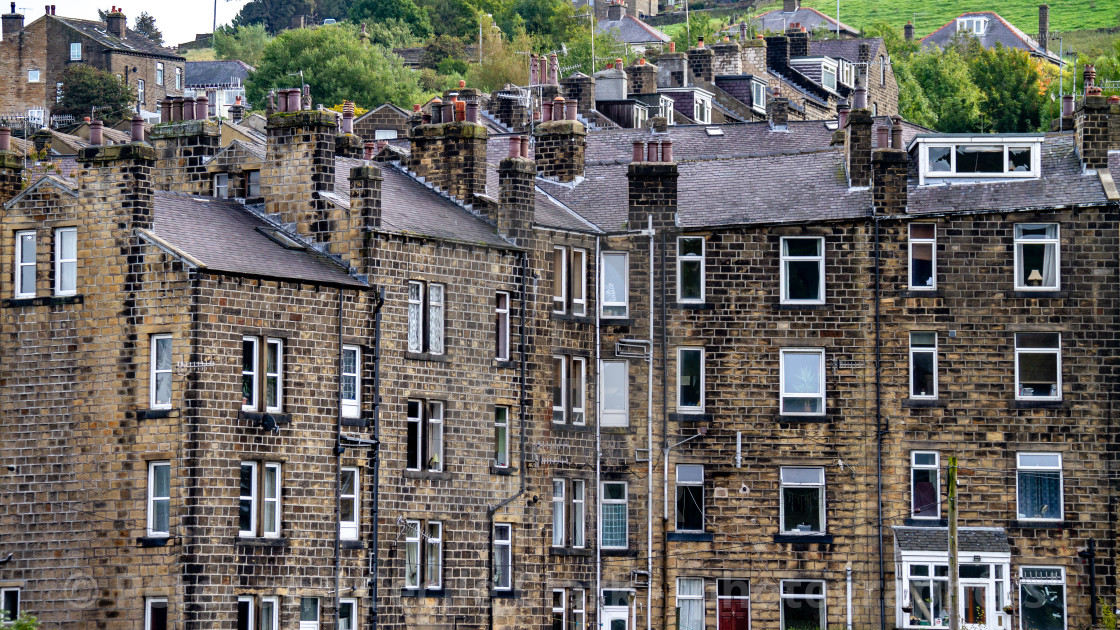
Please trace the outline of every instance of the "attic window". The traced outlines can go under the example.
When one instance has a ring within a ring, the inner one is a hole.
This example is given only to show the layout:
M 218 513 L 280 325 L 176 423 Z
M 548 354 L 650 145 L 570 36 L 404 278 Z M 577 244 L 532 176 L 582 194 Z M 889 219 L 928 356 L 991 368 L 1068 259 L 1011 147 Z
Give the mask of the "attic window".
M 970 32 L 976 35 L 983 35 L 986 29 L 987 18 L 974 17 L 970 18 L 961 18 L 957 20 L 957 32 L 965 31 Z
M 705 129 L 707 136 L 721 136 L 725 135 L 723 130 L 719 128 L 713 127 L 709 127 Z
M 942 136 L 924 139 L 916 137 L 922 184 L 931 178 L 935 184 L 943 178 L 966 178 L 970 180 L 995 180 L 1009 178 L 1027 178 L 1038 177 L 1040 173 L 1041 136 L 1025 136 L 1009 137 L 989 136 L 967 137 L 956 139 Z
M 267 227 L 257 227 L 256 230 L 267 237 L 276 242 L 287 249 L 291 250 L 302 251 L 306 249 L 304 245 L 293 239 L 275 228 Z

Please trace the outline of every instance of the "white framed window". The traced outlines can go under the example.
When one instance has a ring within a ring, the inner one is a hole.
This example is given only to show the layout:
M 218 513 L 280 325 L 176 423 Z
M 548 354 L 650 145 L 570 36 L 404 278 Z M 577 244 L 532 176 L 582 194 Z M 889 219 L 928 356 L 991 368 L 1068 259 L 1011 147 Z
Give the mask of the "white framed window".
M 358 627 L 357 622 L 358 600 L 354 598 L 341 598 L 339 601 L 339 622 L 338 626 L 339 630 L 357 630 Z
M 949 619 L 949 589 L 948 566 L 944 562 L 903 562 L 907 592 L 899 594 L 899 606 L 908 605 L 912 608 L 909 613 L 902 613 L 905 627 L 927 627 L 934 626 L 947 627 Z
M 676 468 L 676 530 L 687 532 L 702 532 L 705 528 L 704 473 L 704 465 L 692 465 L 678 464 Z
M 18 619 L 20 614 L 20 589 L 16 587 L 0 588 L 0 620 L 13 621 Z
M 341 402 L 342 416 L 350 418 L 360 418 L 361 398 L 361 350 L 359 346 L 353 345 L 344 345 L 342 349 L 341 382 Z
M 571 253 L 570 275 L 571 309 L 573 316 L 585 316 L 587 312 L 587 263 L 588 253 L 586 249 L 572 248 Z
M 1016 224 L 1014 228 L 1014 245 L 1015 289 L 1024 291 L 1039 290 L 1060 290 L 1060 248 L 1058 224 Z
M 498 468 L 508 468 L 509 464 L 509 408 L 504 406 L 496 406 L 494 414 L 494 466 Z
M 571 628 L 574 630 L 582 630 L 586 627 L 586 593 L 584 589 L 572 589 L 570 594 L 571 606 Z
M 757 111 L 765 114 L 766 108 L 767 85 L 759 81 L 755 81 L 751 83 L 752 97 L 752 107 Z
M 421 582 L 421 522 L 417 520 L 408 520 L 405 524 L 404 540 L 405 544 L 405 574 L 404 589 L 419 589 Z
M 282 339 L 244 336 L 242 340 L 242 409 L 248 411 L 259 411 L 260 400 L 264 400 L 264 412 L 278 412 L 282 409 L 283 391 L 283 343 Z M 261 370 L 262 364 L 264 373 L 262 379 Z M 263 357 L 261 352 L 263 345 Z
M 677 581 L 676 601 L 679 614 L 679 630 L 704 630 L 705 626 L 704 593 L 704 582 L 702 578 L 693 578 L 679 577 Z
M 359 525 L 360 477 L 358 467 L 343 467 L 341 473 L 340 512 L 340 538 L 344 540 L 357 540 L 359 535 Z
M 825 276 L 824 243 L 823 237 L 781 237 L 781 263 L 780 268 L 781 304 L 823 304 L 825 300 Z
M 1015 333 L 1015 354 L 1016 400 L 1060 400 L 1062 391 L 1061 374 L 1061 354 L 1060 333 Z
M 986 179 L 1038 177 L 1040 171 L 1041 139 L 1021 138 L 1013 142 L 1002 143 L 991 140 L 962 137 L 955 142 L 933 142 L 919 141 L 919 185 L 925 185 L 928 179 L 951 178 Z
M 262 499 L 262 507 L 261 514 L 262 518 L 261 535 L 267 538 L 279 538 L 281 530 L 281 463 L 272 462 L 263 464 L 263 473 L 261 489 Z
M 565 517 L 566 499 L 566 490 L 567 482 L 563 479 L 553 479 L 552 484 L 552 547 L 564 547 L 567 540 L 567 522 Z
M 781 415 L 820 415 L 825 413 L 825 349 L 781 349 L 780 354 L 780 371 Z
M 696 92 L 693 92 L 694 99 L 694 120 L 700 124 L 709 124 L 711 121 L 711 102 L 710 98 L 702 96 Z
M 702 413 L 704 408 L 705 378 L 704 348 L 680 347 L 677 351 L 677 411 L 684 413 Z
M 780 586 L 781 616 L 781 630 L 826 630 L 826 611 L 825 582 L 821 580 L 781 580 Z
M 54 287 L 55 295 L 76 295 L 76 276 L 77 262 L 76 239 L 77 227 L 57 228 L 54 233 L 55 274 Z
M 168 334 L 157 334 L 150 336 L 150 409 L 170 409 L 172 405 L 172 336 Z
M 34 297 L 36 289 L 36 232 L 32 230 L 15 232 L 16 254 L 15 258 L 16 266 L 14 277 L 15 284 L 14 295 L 17 298 Z
M 600 544 L 601 548 L 618 549 L 626 549 L 628 545 L 628 490 L 626 482 L 603 482 L 601 488 L 600 513 Z
M 1020 608 L 1020 630 L 1065 630 L 1067 614 L 1066 603 L 1066 582 L 1064 567 L 1024 566 L 1019 568 Z
M 182 69 L 177 67 L 173 70 L 175 71 L 175 90 L 182 90 Z
M 786 534 L 821 534 L 825 532 L 825 486 L 824 469 L 820 467 L 781 467 L 781 503 L 780 507 L 781 533 Z
M 957 21 L 957 30 L 971 33 L 978 36 L 983 35 L 986 29 L 987 19 L 982 17 L 971 17 L 967 18 L 959 18 Z
M 79 42 L 72 42 L 70 45 L 70 61 L 80 61 L 82 58 L 82 44 Z
M 603 252 L 601 258 L 602 274 L 601 317 L 606 318 L 624 318 L 628 316 L 628 302 L 629 280 L 628 254 L 624 252 Z
M 911 331 L 910 336 L 909 365 L 910 381 L 910 398 L 934 399 L 938 397 L 937 360 L 938 347 L 937 342 L 937 333 L 933 331 Z
M 315 597 L 301 597 L 300 601 L 299 618 L 299 630 L 319 630 L 320 626 L 319 624 L 320 614 L 319 598 Z
M 565 589 L 552 589 L 552 596 L 551 616 L 552 622 L 551 628 L 555 630 L 567 629 L 567 594 Z
M 267 338 L 265 342 L 265 377 L 264 398 L 266 411 L 280 411 L 282 406 L 283 386 L 283 364 L 282 339 Z
M 553 357 L 553 423 L 564 424 L 570 422 L 574 425 L 586 425 L 586 358 L 567 355 L 558 355 Z
M 164 85 L 164 74 L 165 70 L 163 62 L 156 62 L 156 85 Z
M 142 79 L 137 79 L 137 89 L 138 99 L 141 104 L 145 103 L 145 81 Z
M 27 71 L 28 83 L 37 83 L 41 81 L 40 71 L 36 69 L 32 69 Z
M 258 407 L 259 381 L 258 377 L 259 351 L 259 338 L 245 335 L 242 340 L 242 391 L 243 395 L 242 410 L 255 411 Z
M 148 475 L 147 537 L 164 537 L 169 536 L 170 485 L 170 461 L 153 461 L 149 462 Z
M 1064 516 L 1064 503 L 1062 457 L 1061 453 L 1017 453 L 1017 516 L 1018 520 L 1041 521 L 1061 521 Z
M 145 603 L 144 630 L 167 630 L 168 626 L 168 602 L 166 597 L 146 597 Z
M 509 591 L 512 587 L 512 525 L 505 523 L 495 523 L 493 537 L 493 585 L 495 591 Z
M 509 360 L 510 354 L 509 350 L 510 320 L 510 293 L 500 291 L 495 294 L 495 359 L 504 361 Z
M 939 453 L 928 451 L 912 451 L 911 456 L 911 518 L 940 518 Z
M 836 64 L 827 62 L 823 62 L 821 68 L 822 73 L 821 78 L 821 85 L 828 89 L 835 91 L 837 88 L 837 74 L 838 68 Z
M 628 362 L 624 360 L 618 361 L 601 361 L 600 382 L 600 405 L 601 409 L 600 422 L 601 426 L 628 426 L 628 397 L 629 385 Z
M 398 135 L 397 130 L 393 129 L 379 129 L 375 131 L 375 140 L 392 140 L 397 139 Z
M 407 441 L 406 468 L 413 470 L 425 470 L 436 472 L 443 471 L 443 432 L 444 406 L 442 402 L 411 399 L 407 401 Z
M 261 196 L 260 185 L 260 170 L 251 170 L 246 172 L 246 198 L 255 198 Z
M 273 596 L 260 597 L 260 630 L 279 630 L 279 601 L 277 597 Z
M 229 197 L 228 173 L 217 173 L 213 175 L 213 197 L 224 199 Z
M 239 524 L 239 537 L 255 537 L 257 533 L 258 467 L 256 462 L 241 462 L 240 467 Z
M 571 520 L 570 543 L 573 548 L 585 548 L 586 508 L 586 481 L 578 479 L 571 479 Z
M 750 630 L 750 580 L 745 578 L 724 578 L 717 580 L 717 613 L 718 619 L 717 630 Z
M 699 303 L 704 301 L 705 293 L 705 238 L 701 236 L 691 236 L 687 237 L 679 237 L 677 241 L 677 301 L 683 303 Z
M 408 281 L 408 311 L 409 351 L 418 353 L 425 352 L 436 355 L 444 354 L 444 337 L 445 289 L 444 285 L 419 281 Z
M 908 247 L 909 251 L 908 288 L 912 290 L 936 290 L 936 224 L 930 223 L 911 223 L 909 227 L 909 238 Z
M 251 596 L 239 596 L 237 599 L 237 629 L 255 629 L 255 599 Z
M 553 279 L 553 313 L 563 313 L 567 312 L 569 278 L 568 267 L 568 248 L 564 246 L 554 246 L 553 251 L 552 275 Z
M 425 540 L 425 588 L 432 590 L 442 589 L 443 548 L 442 523 L 437 521 L 429 521 L 427 525 Z
M 888 64 L 888 60 L 886 56 L 880 54 L 879 58 L 880 80 L 880 86 L 885 86 L 886 80 L 886 69 Z

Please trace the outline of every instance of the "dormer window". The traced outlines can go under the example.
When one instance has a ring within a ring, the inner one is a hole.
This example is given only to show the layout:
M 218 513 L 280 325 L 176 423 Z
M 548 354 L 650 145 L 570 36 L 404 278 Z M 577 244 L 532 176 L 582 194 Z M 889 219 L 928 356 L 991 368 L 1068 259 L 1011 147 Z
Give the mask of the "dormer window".
M 933 183 L 943 183 L 942 179 L 966 179 L 972 181 L 995 180 L 1007 178 L 1034 178 L 1040 175 L 1041 135 L 1016 134 L 1008 136 L 918 136 L 910 147 L 916 146 L 920 163 L 920 184 Z
M 959 18 L 957 21 L 957 32 L 965 31 L 979 36 L 983 35 L 986 29 L 987 18 L 979 17 L 971 17 L 967 18 Z
M 711 102 L 709 98 L 695 92 L 694 111 L 694 119 L 697 123 L 704 124 L 709 124 L 711 121 Z
M 752 101 L 751 104 L 754 110 L 764 114 L 766 110 L 766 98 L 767 88 L 766 84 L 760 81 L 752 81 L 751 86 Z
M 822 85 L 827 88 L 834 91 L 837 89 L 837 71 L 836 66 L 831 65 L 827 64 L 822 64 Z

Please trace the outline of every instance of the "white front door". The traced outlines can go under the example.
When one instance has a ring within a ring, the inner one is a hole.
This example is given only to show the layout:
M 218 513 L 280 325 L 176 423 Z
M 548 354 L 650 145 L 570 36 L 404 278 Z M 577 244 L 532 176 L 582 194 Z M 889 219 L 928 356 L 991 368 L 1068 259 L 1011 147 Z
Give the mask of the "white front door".
M 613 606 L 603 606 L 603 617 L 601 626 L 601 630 L 629 630 L 629 620 L 630 614 L 629 607 Z

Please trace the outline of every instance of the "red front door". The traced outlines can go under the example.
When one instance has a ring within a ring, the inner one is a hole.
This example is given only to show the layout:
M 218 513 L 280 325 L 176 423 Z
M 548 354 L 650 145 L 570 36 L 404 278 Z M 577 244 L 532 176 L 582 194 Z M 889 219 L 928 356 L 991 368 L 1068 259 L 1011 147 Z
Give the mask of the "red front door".
M 749 600 L 743 599 L 719 599 L 719 605 L 718 630 L 749 630 Z

